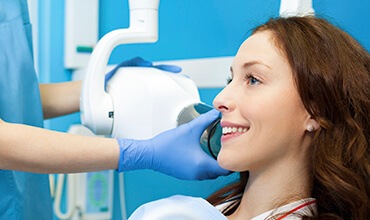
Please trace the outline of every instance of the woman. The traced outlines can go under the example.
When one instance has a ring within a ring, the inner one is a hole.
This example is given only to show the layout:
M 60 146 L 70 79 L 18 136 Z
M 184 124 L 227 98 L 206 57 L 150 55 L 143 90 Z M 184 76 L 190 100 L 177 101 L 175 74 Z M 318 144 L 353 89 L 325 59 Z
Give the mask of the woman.
M 217 162 L 225 169 L 240 172 L 240 181 L 217 192 L 208 198 L 209 204 L 202 199 L 177 196 L 167 200 L 177 204 L 179 210 L 191 205 L 195 214 L 205 219 L 299 219 L 303 218 L 336 219 L 369 219 L 369 161 L 370 89 L 370 57 L 368 52 L 349 35 L 322 19 L 311 17 L 275 18 L 255 29 L 253 33 L 240 47 L 231 68 L 231 78 L 229 84 L 214 100 L 214 105 L 222 114 L 221 126 L 223 127 L 222 146 Z M 149 216 L 149 211 L 166 200 L 161 200 L 138 210 L 133 216 Z
M 330 215 L 342 217 L 346 219 L 368 219 L 369 201 L 369 148 L 368 144 L 369 136 L 370 58 L 368 52 L 347 34 L 321 19 L 310 17 L 296 17 L 272 20 L 257 28 L 250 39 L 243 43 L 234 62 L 231 84 L 215 99 L 214 104 L 223 114 L 222 127 L 243 126 L 249 130 L 245 133 L 225 133 L 222 139 L 222 148 L 218 158 L 219 164 L 224 168 L 242 172 L 240 182 L 226 188 L 208 198 L 215 205 L 242 193 L 242 199 L 236 201 L 225 214 L 231 218 L 243 212 L 244 207 L 252 207 L 257 193 L 262 193 L 258 200 L 263 198 L 270 208 L 277 204 L 310 197 L 316 198 L 318 216 Z M 270 48 L 275 52 L 276 59 L 268 52 Z M 257 63 L 252 64 L 257 61 L 270 66 L 270 68 Z M 235 121 L 238 125 L 226 124 Z M 271 187 L 278 192 L 271 192 Z M 263 189 L 264 183 L 268 189 Z

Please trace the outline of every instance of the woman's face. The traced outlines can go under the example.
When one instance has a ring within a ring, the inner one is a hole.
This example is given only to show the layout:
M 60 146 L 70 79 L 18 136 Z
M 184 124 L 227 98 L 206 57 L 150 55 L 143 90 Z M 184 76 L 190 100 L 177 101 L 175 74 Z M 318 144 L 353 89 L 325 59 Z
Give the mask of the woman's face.
M 302 103 L 294 83 L 291 69 L 286 58 L 277 49 L 271 39 L 271 33 L 267 31 L 255 33 L 241 45 L 231 67 L 231 81 L 216 97 L 213 104 L 222 114 L 221 126 L 223 126 L 222 147 L 218 157 L 218 162 L 223 168 L 235 171 L 240 171 L 266 169 L 267 166 L 272 166 L 294 158 L 300 154 L 301 147 L 309 116 Z

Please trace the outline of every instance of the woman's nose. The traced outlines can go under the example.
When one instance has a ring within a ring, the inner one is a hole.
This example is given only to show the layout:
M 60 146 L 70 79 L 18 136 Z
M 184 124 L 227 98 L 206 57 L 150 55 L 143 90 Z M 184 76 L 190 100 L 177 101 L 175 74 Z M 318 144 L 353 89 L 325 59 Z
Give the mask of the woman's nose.
M 230 89 L 230 85 L 227 85 L 214 99 L 213 104 L 214 108 L 215 108 L 221 112 L 224 112 L 232 110 L 235 106 L 235 103 L 234 103 L 229 91 Z

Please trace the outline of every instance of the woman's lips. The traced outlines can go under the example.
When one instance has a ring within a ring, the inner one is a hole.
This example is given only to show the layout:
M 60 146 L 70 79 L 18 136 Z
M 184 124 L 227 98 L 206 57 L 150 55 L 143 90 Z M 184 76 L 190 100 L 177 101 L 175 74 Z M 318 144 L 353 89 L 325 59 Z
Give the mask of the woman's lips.
M 221 141 L 226 141 L 239 136 L 245 133 L 249 130 L 249 127 L 243 126 L 228 122 L 221 122 L 222 130 L 222 134 Z

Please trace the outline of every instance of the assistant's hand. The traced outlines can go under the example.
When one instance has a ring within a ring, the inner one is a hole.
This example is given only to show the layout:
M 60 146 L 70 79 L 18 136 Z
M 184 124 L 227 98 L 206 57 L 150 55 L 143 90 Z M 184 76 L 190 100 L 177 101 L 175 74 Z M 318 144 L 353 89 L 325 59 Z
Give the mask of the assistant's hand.
M 117 172 L 140 169 L 152 169 L 180 179 L 196 180 L 209 179 L 214 179 L 221 175 L 228 175 L 230 171 L 225 170 L 220 167 L 217 162 L 203 151 L 199 143 L 201 135 L 208 125 L 218 118 L 219 112 L 215 110 L 210 111 L 201 115 L 192 121 L 188 123 L 162 133 L 151 139 L 147 140 L 118 139 L 120 150 L 120 157 Z
M 140 57 L 136 57 L 129 60 L 124 61 L 116 66 L 116 67 L 109 72 L 105 75 L 105 85 L 113 76 L 117 71 L 119 68 L 124 67 L 130 67 L 128 66 L 134 67 L 132 66 L 141 67 L 153 67 L 162 70 L 174 73 L 178 73 L 182 71 L 181 67 L 173 65 L 152 65 L 154 64 L 150 61 L 147 61 Z

